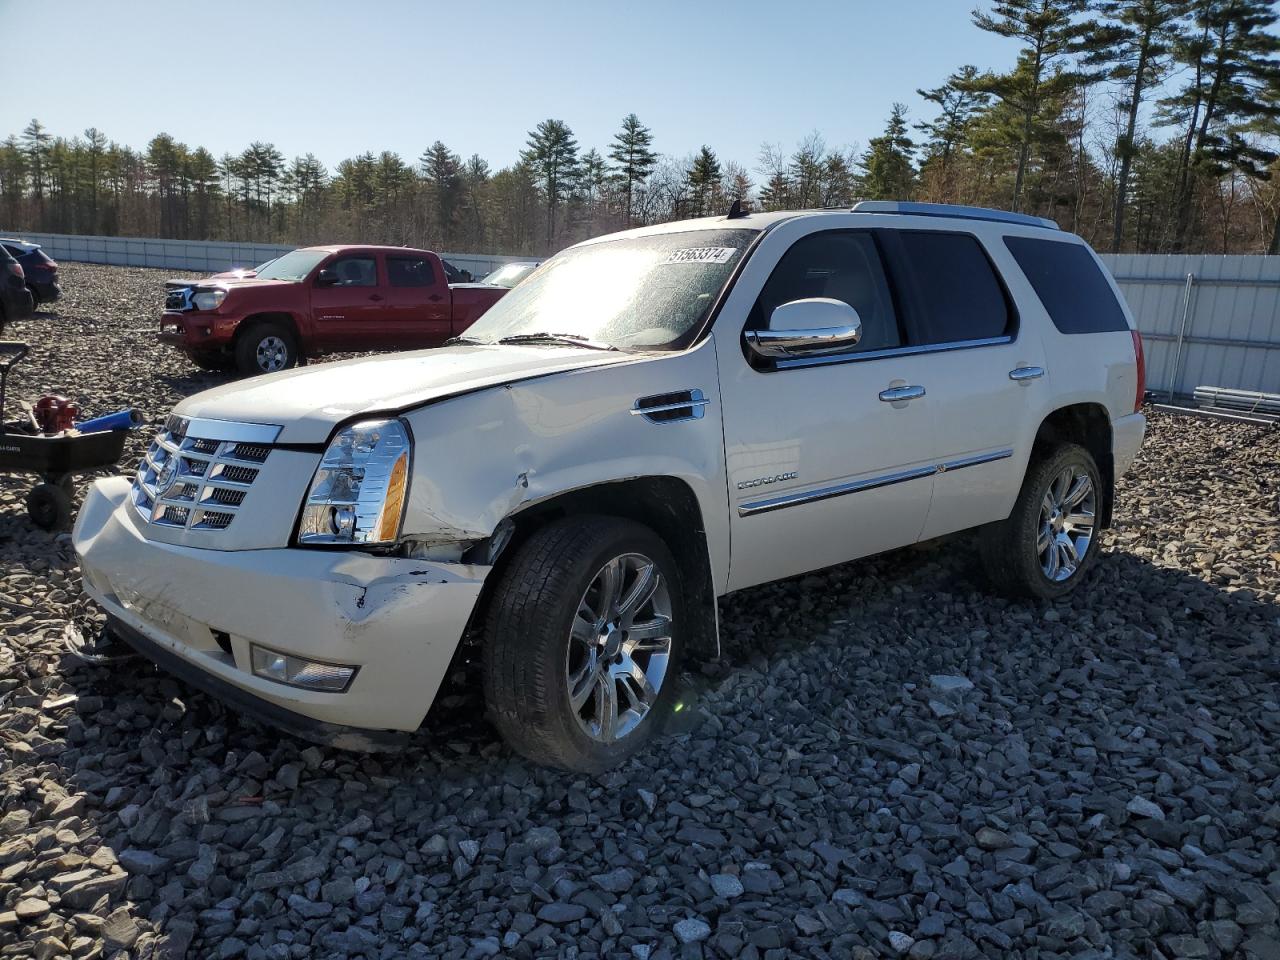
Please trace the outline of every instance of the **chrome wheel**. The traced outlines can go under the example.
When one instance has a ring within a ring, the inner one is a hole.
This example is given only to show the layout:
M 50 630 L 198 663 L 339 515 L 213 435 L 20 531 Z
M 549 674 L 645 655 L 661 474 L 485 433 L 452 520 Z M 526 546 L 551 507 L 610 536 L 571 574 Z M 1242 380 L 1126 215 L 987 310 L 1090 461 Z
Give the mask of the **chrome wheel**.
M 1095 519 L 1096 496 L 1093 482 L 1089 474 L 1079 466 L 1068 466 L 1053 478 L 1041 501 L 1037 547 L 1041 568 L 1046 578 L 1055 582 L 1066 581 L 1074 575 L 1084 561 L 1093 539 Z
M 583 731 L 594 740 L 606 743 L 619 741 L 638 727 L 655 703 L 664 683 L 672 649 L 673 616 L 670 595 L 656 563 L 647 556 L 632 553 L 610 559 L 595 575 L 579 603 L 570 633 L 565 672 L 567 696 Z
M 258 366 L 263 372 L 275 372 L 283 369 L 288 358 L 288 347 L 282 339 L 272 334 L 263 338 L 258 344 L 256 350 L 256 358 Z

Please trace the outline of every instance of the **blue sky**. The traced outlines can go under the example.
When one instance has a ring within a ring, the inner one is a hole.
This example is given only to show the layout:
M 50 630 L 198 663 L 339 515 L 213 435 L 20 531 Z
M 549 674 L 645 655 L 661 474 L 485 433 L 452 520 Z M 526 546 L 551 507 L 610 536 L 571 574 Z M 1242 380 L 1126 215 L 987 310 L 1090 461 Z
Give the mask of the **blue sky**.
M 707 143 L 721 156 L 754 168 L 762 141 L 780 142 L 787 148 L 817 129 L 831 146 L 865 143 L 881 131 L 893 100 L 908 103 L 913 121 L 930 112 L 913 91 L 938 85 L 959 64 L 1006 68 L 1016 56 L 1016 43 L 982 33 L 970 23 L 971 0 L 860 0 L 712 2 L 653 0 L 644 3 L 486 0 L 483 4 L 364 0 L 360 2 L 281 0 L 129 0 L 41 0 L 41 43 L 11 43 L 38 8 L 31 0 L 0 0 L 0 37 L 7 37 L 0 72 L 9 94 L 0 99 L 0 137 L 18 131 L 35 115 L 56 135 L 70 136 L 96 125 L 115 141 L 141 148 L 158 131 L 220 154 L 240 151 L 252 140 L 273 141 L 287 157 L 311 151 L 329 166 L 360 151 L 389 149 L 413 160 L 437 137 L 462 154 L 479 153 L 496 168 L 514 161 L 529 129 L 547 116 L 565 120 L 583 147 L 606 147 L 622 116 L 633 111 L 654 130 L 657 150 L 680 157 Z

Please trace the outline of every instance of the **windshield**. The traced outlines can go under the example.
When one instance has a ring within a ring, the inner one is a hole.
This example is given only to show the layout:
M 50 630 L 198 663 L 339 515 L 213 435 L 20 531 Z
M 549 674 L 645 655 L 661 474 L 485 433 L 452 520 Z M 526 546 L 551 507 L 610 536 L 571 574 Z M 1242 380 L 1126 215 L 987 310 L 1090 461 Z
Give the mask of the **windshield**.
M 599 242 L 571 248 L 553 257 L 501 299 L 465 332 L 465 340 L 491 343 L 514 336 L 547 333 L 577 337 L 623 349 L 670 349 L 705 317 L 756 232 L 745 228 L 681 232 Z
M 512 288 L 538 265 L 531 263 L 513 263 L 503 265 L 485 276 L 481 282 L 487 284 Z
M 257 279 L 297 281 L 304 279 L 320 262 L 330 255 L 330 251 L 301 249 L 293 251 L 263 265 L 257 272 Z

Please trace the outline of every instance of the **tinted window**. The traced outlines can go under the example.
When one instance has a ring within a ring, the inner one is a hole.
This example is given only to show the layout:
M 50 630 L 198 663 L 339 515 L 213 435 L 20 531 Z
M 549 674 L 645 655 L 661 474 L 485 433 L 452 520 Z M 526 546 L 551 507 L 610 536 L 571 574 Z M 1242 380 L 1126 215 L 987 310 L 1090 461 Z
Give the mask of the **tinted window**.
M 349 287 L 372 287 L 377 285 L 376 276 L 376 262 L 374 257 L 352 256 L 338 259 L 331 263 L 327 269 L 337 277 L 336 286 Z
M 902 341 L 890 292 L 875 242 L 870 233 L 829 231 L 810 235 L 799 240 L 787 251 L 766 282 L 749 319 L 750 328 L 765 329 L 774 308 L 793 300 L 820 297 L 840 300 L 855 308 L 862 322 L 863 334 L 854 352 L 890 348 L 902 345 Z
M 911 300 L 917 319 L 915 336 L 920 344 L 938 344 L 1000 337 L 1010 332 L 1010 312 L 1003 289 L 980 243 L 972 235 L 924 231 L 905 231 L 898 234 L 906 262 L 904 282 L 910 285 Z
M 1080 244 L 1022 237 L 1007 236 L 1005 243 L 1029 281 L 1057 329 L 1064 334 L 1094 333 L 1129 331 L 1123 311 L 1097 262 L 1087 248 Z
M 435 283 L 431 262 L 424 258 L 389 256 L 386 261 L 389 282 L 392 287 L 430 287 Z
M 25 251 L 18 247 L 6 244 L 5 243 L 4 249 L 15 258 L 18 258 L 24 255 Z

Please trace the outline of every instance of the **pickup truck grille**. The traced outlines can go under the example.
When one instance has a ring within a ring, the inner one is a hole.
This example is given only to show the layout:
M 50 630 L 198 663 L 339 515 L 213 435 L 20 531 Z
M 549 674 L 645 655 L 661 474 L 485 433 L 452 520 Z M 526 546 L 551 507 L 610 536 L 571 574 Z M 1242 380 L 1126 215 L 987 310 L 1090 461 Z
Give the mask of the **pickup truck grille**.
M 192 308 L 191 298 L 192 290 L 189 286 L 170 290 L 166 294 L 164 309 L 171 311 L 186 311 Z
M 236 437 L 247 432 L 259 434 L 276 428 L 217 421 L 201 421 L 196 425 L 182 417 L 170 416 L 164 429 L 155 439 L 137 470 L 133 486 L 133 502 L 139 513 L 151 524 L 195 530 L 222 530 L 232 523 L 271 451 L 270 445 Z

